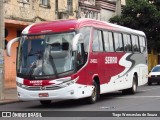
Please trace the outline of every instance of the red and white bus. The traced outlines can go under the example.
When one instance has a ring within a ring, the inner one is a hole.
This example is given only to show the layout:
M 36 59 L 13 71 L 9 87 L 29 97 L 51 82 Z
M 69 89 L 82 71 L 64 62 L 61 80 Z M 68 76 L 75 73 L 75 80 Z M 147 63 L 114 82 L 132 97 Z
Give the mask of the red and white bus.
M 100 94 L 116 91 L 122 91 L 122 93 L 129 93 L 134 94 L 137 90 L 137 86 L 144 85 L 147 81 L 148 67 L 147 62 L 148 62 L 146 37 L 143 32 L 101 21 L 90 19 L 76 19 L 74 20 L 62 20 L 33 24 L 27 27 L 22 31 L 22 35 L 20 38 L 16 38 L 10 41 L 7 46 L 7 52 L 9 57 L 11 54 L 11 47 L 14 42 L 19 42 L 17 54 L 17 75 L 16 79 L 17 87 L 17 93 L 20 100 L 39 100 L 44 105 L 50 104 L 52 100 L 60 100 L 86 98 L 91 104 L 98 100 Z

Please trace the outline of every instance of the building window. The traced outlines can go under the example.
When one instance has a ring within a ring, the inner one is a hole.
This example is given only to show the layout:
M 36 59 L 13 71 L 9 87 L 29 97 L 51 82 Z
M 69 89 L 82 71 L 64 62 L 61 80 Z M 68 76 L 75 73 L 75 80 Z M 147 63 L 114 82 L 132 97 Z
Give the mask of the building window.
M 18 2 L 23 3 L 29 3 L 29 0 L 17 0 Z
M 58 11 L 58 0 L 55 0 L 55 9 L 57 13 Z
M 40 5 L 46 6 L 50 6 L 50 1 L 48 0 L 40 0 Z
M 73 14 L 73 1 L 71 0 L 67 0 L 67 7 L 69 14 Z

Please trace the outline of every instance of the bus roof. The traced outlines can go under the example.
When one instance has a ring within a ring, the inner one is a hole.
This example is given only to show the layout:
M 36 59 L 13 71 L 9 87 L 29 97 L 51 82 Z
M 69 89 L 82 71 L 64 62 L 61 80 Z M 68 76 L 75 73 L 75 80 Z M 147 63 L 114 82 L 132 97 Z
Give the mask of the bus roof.
M 117 31 L 122 31 L 124 32 L 136 34 L 145 36 L 144 32 L 140 31 L 125 27 L 118 25 L 117 25 L 103 21 L 96 20 L 87 18 L 82 18 L 84 19 L 77 19 L 63 20 L 59 20 L 47 22 L 35 23 L 25 28 L 22 32 L 22 34 L 37 34 L 50 33 L 65 32 L 69 31 L 76 30 L 84 26 L 94 26 L 98 28 L 105 29 L 107 29 Z

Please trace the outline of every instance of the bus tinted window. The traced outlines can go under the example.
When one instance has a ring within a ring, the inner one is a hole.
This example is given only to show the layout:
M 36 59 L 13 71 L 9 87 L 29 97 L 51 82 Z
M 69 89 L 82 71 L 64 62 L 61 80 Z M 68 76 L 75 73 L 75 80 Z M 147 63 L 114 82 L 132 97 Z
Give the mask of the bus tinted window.
M 141 36 L 139 36 L 140 49 L 141 52 L 145 52 L 146 51 L 146 47 L 145 38 Z
M 123 34 L 124 47 L 125 51 L 132 51 L 131 48 L 131 44 L 130 35 L 126 34 Z
M 113 46 L 113 42 L 112 33 L 107 31 L 103 31 L 104 41 L 105 51 L 109 52 L 113 52 L 114 50 Z
M 101 31 L 99 30 L 94 30 L 93 34 L 93 38 L 92 49 L 94 51 L 103 51 L 102 37 Z
M 118 33 L 114 33 L 114 36 L 115 48 L 116 51 L 124 51 L 124 49 L 122 41 L 122 34 Z
M 138 37 L 134 35 L 131 35 L 132 41 L 132 48 L 133 52 L 139 52 L 141 50 L 139 48 Z
M 83 34 L 84 42 L 84 48 L 85 52 L 88 52 L 89 51 L 89 47 L 90 33 L 91 27 L 82 27 L 84 28 L 80 28 L 79 32 Z
M 113 52 L 114 51 L 113 40 L 112 32 L 109 32 L 109 42 L 110 48 L 110 52 Z

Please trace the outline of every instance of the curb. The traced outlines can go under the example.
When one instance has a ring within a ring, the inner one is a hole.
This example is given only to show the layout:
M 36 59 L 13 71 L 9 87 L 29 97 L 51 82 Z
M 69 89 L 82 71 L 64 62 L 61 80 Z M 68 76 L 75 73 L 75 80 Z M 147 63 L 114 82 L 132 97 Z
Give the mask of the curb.
M 0 101 L 0 105 L 4 105 L 13 103 L 22 102 L 18 100 L 3 100 L 5 101 Z

